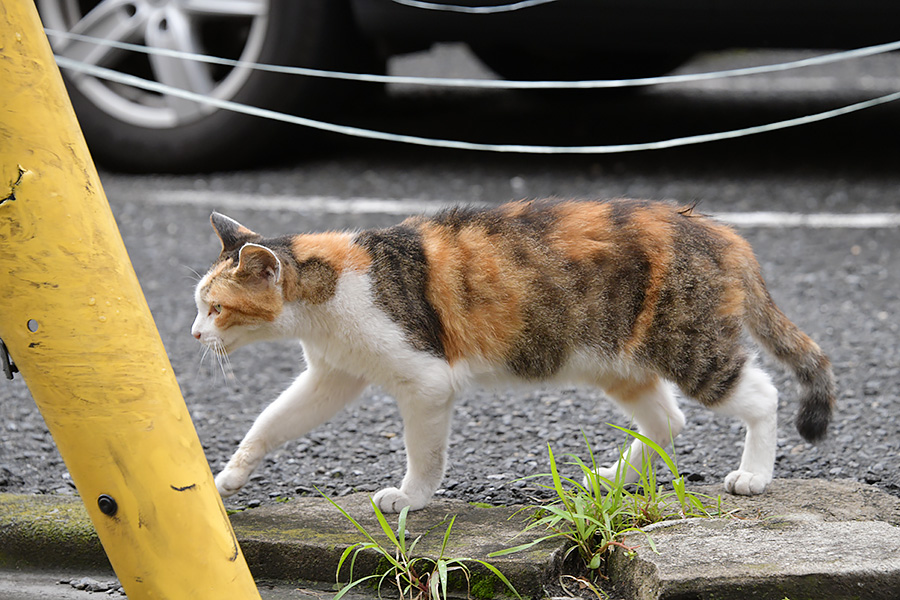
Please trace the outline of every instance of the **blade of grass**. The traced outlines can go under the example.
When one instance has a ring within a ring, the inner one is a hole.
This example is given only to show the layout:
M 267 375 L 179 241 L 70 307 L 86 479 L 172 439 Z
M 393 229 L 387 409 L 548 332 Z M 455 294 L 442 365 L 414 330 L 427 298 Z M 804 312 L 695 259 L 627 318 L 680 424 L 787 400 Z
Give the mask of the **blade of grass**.
M 405 541 L 401 544 L 393 530 L 387 521 L 384 515 L 372 498 L 370 498 L 370 503 L 374 510 L 378 522 L 390 542 L 399 549 L 404 550 L 405 548 Z M 401 509 L 399 520 L 405 521 L 405 517 L 408 512 L 409 507 L 408 506 Z M 401 537 L 405 537 L 404 532 L 401 532 Z
M 670 456 L 665 451 L 661 446 L 646 436 L 638 432 L 632 431 L 622 427 L 610 424 L 607 424 L 612 427 L 621 431 L 639 440 L 654 450 L 663 460 L 672 473 L 677 477 L 679 474 L 677 466 Z
M 560 532 L 556 532 L 529 542 L 512 547 L 499 550 L 488 554 L 488 558 L 492 558 L 499 557 L 529 549 L 545 541 L 560 537 L 564 537 L 564 533 Z
M 467 558 L 458 560 L 464 560 L 468 562 L 473 562 L 479 564 L 490 571 L 493 574 L 512 592 L 514 596 L 520 600 L 523 600 L 521 596 L 510 581 L 493 565 L 485 561 Z
M 437 581 L 440 585 L 440 589 L 442 590 L 443 594 L 442 598 L 447 598 L 447 582 L 448 578 L 447 569 L 447 564 L 444 560 L 440 559 L 436 564 L 438 575 Z M 437 592 L 437 586 L 435 586 L 434 591 Z
M 552 449 L 548 442 L 548 450 L 551 473 L 553 484 L 553 488 L 565 506 L 571 512 L 568 502 L 568 497 L 562 487 L 560 476 L 558 470 L 556 461 L 553 454 Z
M 370 575 L 351 582 L 346 585 L 340 589 L 338 593 L 334 596 L 332 600 L 339 600 L 346 594 L 354 588 L 363 583 L 369 580 L 381 577 L 378 575 Z

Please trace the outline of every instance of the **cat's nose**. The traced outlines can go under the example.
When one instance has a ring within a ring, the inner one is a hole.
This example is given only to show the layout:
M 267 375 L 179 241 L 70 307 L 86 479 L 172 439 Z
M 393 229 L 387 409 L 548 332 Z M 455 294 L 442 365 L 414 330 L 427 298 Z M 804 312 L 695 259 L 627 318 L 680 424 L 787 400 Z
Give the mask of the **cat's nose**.
M 193 336 L 200 341 L 202 333 L 201 332 L 202 328 L 200 322 L 200 316 L 198 315 L 195 319 L 191 326 L 191 332 Z

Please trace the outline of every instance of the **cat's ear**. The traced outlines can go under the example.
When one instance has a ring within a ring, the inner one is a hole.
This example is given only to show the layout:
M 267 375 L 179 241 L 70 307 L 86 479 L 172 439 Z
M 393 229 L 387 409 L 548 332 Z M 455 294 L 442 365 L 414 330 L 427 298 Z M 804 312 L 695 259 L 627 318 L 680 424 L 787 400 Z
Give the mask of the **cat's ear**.
M 234 250 L 240 247 L 251 238 L 259 238 L 260 236 L 231 218 L 214 211 L 210 217 L 210 221 L 214 229 L 222 244 L 222 251 L 225 252 Z
M 280 259 L 272 250 L 264 246 L 252 243 L 245 243 L 240 250 L 237 271 L 253 283 L 273 287 L 281 280 L 282 266 Z

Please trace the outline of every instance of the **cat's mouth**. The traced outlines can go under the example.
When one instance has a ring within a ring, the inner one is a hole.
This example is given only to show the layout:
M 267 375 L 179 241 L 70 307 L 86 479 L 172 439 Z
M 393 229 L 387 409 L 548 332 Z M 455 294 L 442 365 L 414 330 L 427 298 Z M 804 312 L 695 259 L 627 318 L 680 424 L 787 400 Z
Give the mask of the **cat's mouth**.
M 205 347 L 204 351 L 204 355 L 210 351 L 212 351 L 216 356 L 227 357 L 233 349 L 221 339 L 216 337 L 207 338 L 201 337 L 197 339 L 201 345 Z

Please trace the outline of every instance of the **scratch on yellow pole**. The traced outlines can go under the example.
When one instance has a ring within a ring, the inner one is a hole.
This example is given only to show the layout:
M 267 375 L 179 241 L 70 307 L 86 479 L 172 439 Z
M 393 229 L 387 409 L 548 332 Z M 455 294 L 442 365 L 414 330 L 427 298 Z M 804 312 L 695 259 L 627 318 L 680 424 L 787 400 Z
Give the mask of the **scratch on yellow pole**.
M 90 515 L 117 575 L 130 599 L 260 599 L 229 522 L 163 346 L 128 257 L 79 128 L 32 0 L 4 0 L 0 5 L 0 239 L 0 333 L 38 405 Z

